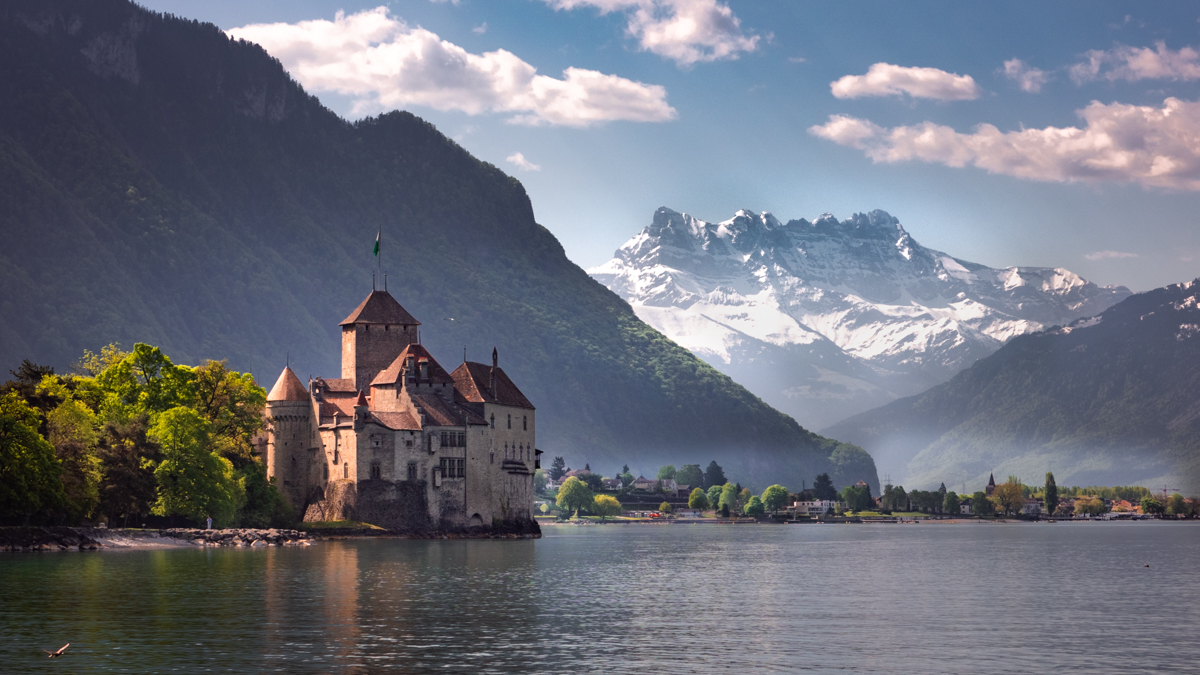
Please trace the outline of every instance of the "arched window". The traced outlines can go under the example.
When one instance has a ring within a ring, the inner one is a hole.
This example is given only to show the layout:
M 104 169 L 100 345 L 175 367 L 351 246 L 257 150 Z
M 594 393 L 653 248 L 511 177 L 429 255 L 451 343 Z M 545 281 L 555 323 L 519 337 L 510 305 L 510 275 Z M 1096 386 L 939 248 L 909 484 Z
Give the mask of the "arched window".
M 494 429 L 495 427 L 495 416 L 493 412 L 490 417 L 490 425 L 489 423 L 490 428 Z

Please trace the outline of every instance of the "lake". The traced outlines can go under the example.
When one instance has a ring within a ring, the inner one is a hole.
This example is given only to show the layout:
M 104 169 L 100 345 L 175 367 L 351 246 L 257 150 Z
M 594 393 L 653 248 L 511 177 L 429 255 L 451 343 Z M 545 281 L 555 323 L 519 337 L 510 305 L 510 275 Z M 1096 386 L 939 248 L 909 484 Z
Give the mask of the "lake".
M 1170 523 L 924 524 L 915 525 L 689 526 L 650 525 L 547 527 L 541 541 L 414 541 L 389 539 L 326 541 L 306 548 L 145 550 L 0 555 L 0 672 L 213 672 L 746 673 L 782 672 L 971 673 L 1194 672 L 1200 662 L 1200 645 L 1193 635 L 1200 616 L 1200 525 Z M 37 650 L 73 643 L 66 656 L 51 661 Z

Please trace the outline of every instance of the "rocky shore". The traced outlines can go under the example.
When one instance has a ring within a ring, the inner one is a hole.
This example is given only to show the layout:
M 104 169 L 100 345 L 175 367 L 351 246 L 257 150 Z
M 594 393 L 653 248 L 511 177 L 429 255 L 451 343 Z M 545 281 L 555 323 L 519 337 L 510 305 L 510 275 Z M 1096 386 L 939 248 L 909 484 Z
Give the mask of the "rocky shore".
M 314 541 L 310 535 L 301 531 L 286 529 L 250 529 L 246 528 L 215 530 L 177 528 L 160 530 L 86 528 L 74 527 L 0 527 L 0 551 L 54 551 L 77 550 L 174 548 L 193 546 L 237 546 L 250 547 L 307 545 Z

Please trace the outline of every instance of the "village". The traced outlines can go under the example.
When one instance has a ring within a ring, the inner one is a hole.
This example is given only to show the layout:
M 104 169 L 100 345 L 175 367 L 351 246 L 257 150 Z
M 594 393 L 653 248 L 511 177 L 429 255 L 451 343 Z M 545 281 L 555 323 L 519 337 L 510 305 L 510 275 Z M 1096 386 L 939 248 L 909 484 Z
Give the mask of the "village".
M 1058 487 L 1048 472 L 1045 486 L 1029 486 L 1013 475 L 998 485 L 993 474 L 981 490 L 961 495 L 941 485 L 938 490 L 921 491 L 885 484 L 881 495 L 875 496 L 864 479 L 838 490 L 826 473 L 816 476 L 811 487 L 804 485 L 798 492 L 775 484 L 756 496 L 750 488 L 726 481 L 724 471 L 714 460 L 704 471 L 696 464 L 662 467 L 653 478 L 632 475 L 626 465 L 616 477 L 605 477 L 586 466 L 582 469 L 569 469 L 558 456 L 549 469 L 537 469 L 534 479 L 535 513 L 542 524 L 599 522 L 728 523 L 824 523 L 919 522 L 925 520 L 1007 520 L 1052 521 L 1191 519 L 1200 516 L 1200 498 L 1188 498 L 1169 488 L 1156 493 L 1143 486 L 1109 487 Z

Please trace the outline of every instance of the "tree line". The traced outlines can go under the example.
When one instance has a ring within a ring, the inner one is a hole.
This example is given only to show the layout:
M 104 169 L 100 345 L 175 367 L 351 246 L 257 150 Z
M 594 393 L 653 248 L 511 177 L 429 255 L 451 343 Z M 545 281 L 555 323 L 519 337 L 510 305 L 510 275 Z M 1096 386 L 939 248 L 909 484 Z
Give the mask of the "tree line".
M 293 511 L 270 479 L 252 444 L 255 436 L 264 430 L 266 391 L 247 373 L 232 372 L 224 361 L 209 360 L 196 367 L 175 364 L 158 348 L 138 342 L 130 352 L 112 344 L 95 353 L 88 351 L 66 376 L 26 360 L 0 388 L 0 524 L 77 524 L 81 523 L 142 524 L 149 515 L 180 518 L 195 524 L 211 516 L 216 526 L 281 527 L 295 520 Z

